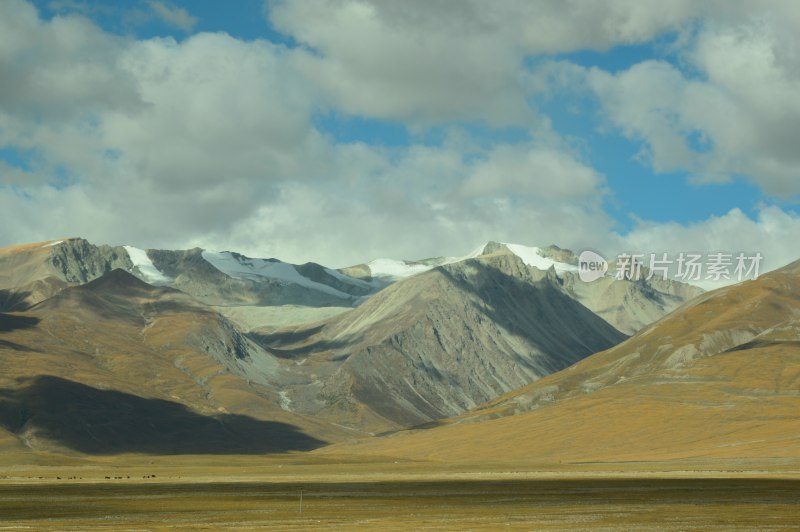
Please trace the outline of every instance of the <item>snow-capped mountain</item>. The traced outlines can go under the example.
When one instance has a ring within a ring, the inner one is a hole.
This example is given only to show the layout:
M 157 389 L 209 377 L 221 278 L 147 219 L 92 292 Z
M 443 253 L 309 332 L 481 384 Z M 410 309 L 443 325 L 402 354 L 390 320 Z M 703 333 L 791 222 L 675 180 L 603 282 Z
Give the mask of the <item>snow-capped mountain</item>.
M 94 245 L 79 237 L 7 248 L 5 255 L 0 255 L 0 267 L 6 272 L 0 282 L 0 290 L 12 290 L 16 295 L 12 298 L 10 294 L 5 297 L 10 303 L 3 306 L 9 308 L 12 301 L 17 308 L 24 308 L 47 298 L 69 285 L 87 283 L 114 269 L 122 269 L 153 285 L 177 288 L 207 304 L 223 306 L 253 305 L 257 306 L 296 305 L 315 307 L 349 307 L 357 304 L 386 284 L 362 280 L 314 263 L 295 265 L 275 259 L 254 259 L 232 252 L 216 252 L 199 249 L 183 250 L 143 250 L 130 245 L 122 246 Z
M 6 273 L 7 288 L 14 289 L 3 296 L 3 308 L 20 308 L 47 298 L 69 284 L 86 283 L 115 268 L 124 269 L 150 284 L 180 289 L 204 303 L 224 307 L 272 307 L 290 305 L 303 307 L 344 309 L 356 306 L 391 284 L 441 267 L 491 255 L 514 255 L 527 266 L 542 271 L 552 270 L 556 278 L 569 295 L 626 334 L 632 334 L 699 293 L 700 289 L 681 283 L 657 278 L 633 282 L 616 279 L 611 275 L 590 284 L 579 280 L 576 254 L 556 246 L 537 247 L 508 243 L 488 242 L 459 257 L 439 257 L 413 261 L 384 258 L 338 270 L 313 263 L 297 265 L 274 259 L 251 258 L 231 251 L 141 249 L 131 246 L 96 246 L 79 237 L 18 247 L 5 262 L 14 264 L 13 273 Z

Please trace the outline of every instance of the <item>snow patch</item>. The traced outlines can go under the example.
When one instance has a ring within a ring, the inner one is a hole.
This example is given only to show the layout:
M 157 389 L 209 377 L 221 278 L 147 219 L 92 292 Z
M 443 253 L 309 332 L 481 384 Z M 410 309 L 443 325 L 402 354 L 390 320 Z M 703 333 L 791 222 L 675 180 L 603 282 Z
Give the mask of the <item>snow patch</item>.
M 280 391 L 279 394 L 280 407 L 285 411 L 290 411 L 294 410 L 291 407 L 292 402 L 289 396 L 287 391 Z
M 314 281 L 303 276 L 295 269 L 293 265 L 276 260 L 258 259 L 253 259 L 227 252 L 202 251 L 202 257 L 213 266 L 224 274 L 234 278 L 254 280 L 258 281 L 266 278 L 275 280 L 285 284 L 295 284 L 329 294 L 342 299 L 351 299 L 350 295 L 322 283 Z
M 434 260 L 430 259 L 428 264 L 416 263 L 409 261 L 390 259 L 377 259 L 372 261 L 367 264 L 373 277 L 386 277 L 396 280 L 413 276 L 433 269 L 439 266 L 451 264 L 478 257 L 482 255 L 487 244 L 484 244 L 466 255 L 459 257 L 446 257 Z
M 53 247 L 57 245 L 61 244 L 65 241 L 61 240 L 58 240 L 60 241 L 55 241 L 41 246 L 42 248 Z
M 127 253 L 131 261 L 148 283 L 163 284 L 173 281 L 168 277 L 155 267 L 145 251 L 131 246 L 123 246 Z
M 406 261 L 390 259 L 376 259 L 367 264 L 373 277 L 388 277 L 394 279 L 400 279 L 409 277 L 432 269 L 436 266 L 421 264 L 410 264 Z
M 438 265 L 446 265 L 460 262 L 465 260 L 472 259 L 479 257 L 483 255 L 488 242 L 476 248 L 466 255 L 459 257 L 448 257 L 442 260 Z
M 531 247 L 514 244 L 503 243 L 510 251 L 521 259 L 526 265 L 531 266 L 544 271 L 548 270 L 554 266 L 556 273 L 574 272 L 578 272 L 578 267 L 570 264 L 558 262 L 546 257 L 543 257 L 540 253 L 540 248 L 536 247 Z
M 487 242 L 477 248 L 468 254 L 463 257 L 454 260 L 453 262 L 458 262 L 464 260 L 476 258 L 484 254 L 485 249 L 489 242 Z

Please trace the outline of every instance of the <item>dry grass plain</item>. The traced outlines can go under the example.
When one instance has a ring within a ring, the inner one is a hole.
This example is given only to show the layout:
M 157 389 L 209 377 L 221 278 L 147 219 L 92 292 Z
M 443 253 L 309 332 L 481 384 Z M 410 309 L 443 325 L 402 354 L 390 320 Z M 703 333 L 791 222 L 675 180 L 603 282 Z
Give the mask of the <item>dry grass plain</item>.
M 800 524 L 800 464 L 782 461 L 754 463 L 692 462 L 565 464 L 534 465 L 421 462 L 296 454 L 267 456 L 184 456 L 174 457 L 122 456 L 98 458 L 72 458 L 30 454 L 26 466 L 13 458 L 0 467 L 0 529 L 110 530 L 259 529 L 293 530 L 324 529 L 359 530 L 584 530 L 796 530 Z

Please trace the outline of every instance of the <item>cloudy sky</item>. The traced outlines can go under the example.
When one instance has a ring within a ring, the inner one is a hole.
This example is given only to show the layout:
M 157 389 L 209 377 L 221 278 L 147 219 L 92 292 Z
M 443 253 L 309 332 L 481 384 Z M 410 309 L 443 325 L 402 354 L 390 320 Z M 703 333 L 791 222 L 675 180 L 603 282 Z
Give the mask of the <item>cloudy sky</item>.
M 379 257 L 409 258 L 463 254 L 487 240 L 599 250 L 603 252 L 760 251 L 772 268 L 800 257 L 800 5 L 794 0 L 757 1 L 715 0 L 500 1 L 442 0 L 159 1 L 3 0 L 0 4 L 0 246 L 79 235 L 97 243 L 130 244 L 142 247 L 233 249 L 250 255 L 342 266 Z

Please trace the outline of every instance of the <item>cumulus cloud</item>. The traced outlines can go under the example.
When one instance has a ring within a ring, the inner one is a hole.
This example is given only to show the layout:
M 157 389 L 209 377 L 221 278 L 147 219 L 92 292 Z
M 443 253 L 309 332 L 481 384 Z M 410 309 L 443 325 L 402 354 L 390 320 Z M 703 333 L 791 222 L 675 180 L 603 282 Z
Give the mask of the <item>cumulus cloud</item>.
M 105 33 L 86 19 L 78 16 L 57 17 L 47 22 L 40 19 L 34 7 L 20 0 L 0 1 L 0 121 L 18 117 L 48 123 L 62 123 L 75 120 L 89 113 L 108 109 L 133 110 L 141 103 L 138 98 L 134 79 L 118 65 L 119 55 L 125 44 L 122 39 Z M 9 131 L 17 131 L 8 124 L 0 123 L 5 142 L 9 142 Z
M 330 145 L 310 124 L 313 101 L 285 58 L 286 50 L 264 41 L 245 43 L 223 34 L 199 34 L 179 44 L 172 39 L 126 40 L 108 35 L 83 17 L 67 15 L 44 22 L 28 4 L 9 2 L 0 7 L 8 11 L 0 19 L 8 28 L 0 33 L 7 44 L 0 53 L 0 145 L 29 153 L 35 172 L 3 165 L 0 174 L 0 190 L 7 202 L 3 217 L 28 220 L 21 228 L 11 222 L 2 224 L 3 240 L 12 242 L 36 231 L 38 238 L 48 238 L 42 233 L 77 234 L 104 240 L 139 239 L 152 244 L 177 243 L 187 238 L 175 235 L 225 227 L 275 198 L 273 186 L 276 182 L 323 178 Z M 68 206 L 71 216 L 52 217 Z M 105 211 L 118 214 L 113 220 L 104 215 Z M 60 209 L 47 209 L 49 203 L 57 203 Z
M 268 17 L 278 28 L 314 49 L 317 53 L 298 57 L 300 66 L 322 89 L 332 103 L 350 113 L 380 118 L 405 120 L 425 124 L 442 120 L 484 120 L 495 125 L 528 125 L 536 117 L 526 102 L 523 61 L 526 56 L 571 51 L 584 48 L 605 49 L 615 44 L 642 42 L 686 19 L 692 12 L 692 3 L 684 0 L 669 2 L 626 0 L 598 3 L 575 1 L 506 1 L 489 4 L 476 0 L 454 2 L 421 0 L 403 2 L 316 0 L 308 2 L 267 2 Z
M 530 149 L 513 146 L 501 146 L 496 149 L 484 160 L 477 163 L 461 187 L 460 192 L 468 197 L 494 197 L 498 196 L 537 197 L 549 201 L 567 201 L 596 194 L 605 180 L 593 169 L 579 162 L 574 155 L 562 150 L 535 146 Z
M 34 151 L 45 181 L 33 182 L 22 169 L 0 168 L 0 180 L 16 186 L 0 189 L 7 224 L 0 229 L 4 240 L 35 240 L 73 233 L 104 242 L 173 247 L 200 243 L 208 247 L 227 247 L 257 254 L 274 254 L 293 260 L 322 260 L 343 264 L 361 261 L 379 254 L 410 255 L 463 252 L 482 239 L 568 241 L 573 226 L 550 227 L 552 220 L 576 218 L 596 227 L 608 222 L 599 204 L 603 178 L 560 145 L 528 143 L 482 146 L 463 133 L 450 135 L 442 146 L 412 145 L 392 150 L 360 143 L 340 144 L 315 129 L 313 118 L 325 89 L 309 78 L 300 58 L 311 54 L 262 41 L 243 42 L 224 34 L 198 34 L 179 43 L 169 38 L 134 41 L 111 37 L 82 17 L 62 16 L 45 23 L 30 7 L 21 4 L 30 31 L 15 34 L 5 65 L 15 65 L 26 57 L 26 74 L 33 77 L 38 68 L 47 73 L 55 60 L 79 70 L 84 63 L 104 73 L 106 99 L 92 97 L 98 78 L 78 78 L 90 85 L 59 96 L 63 88 L 55 84 L 43 85 L 31 108 L 42 113 L 41 101 L 62 100 L 70 115 L 41 121 L 15 100 L 4 101 L 4 143 Z M 53 33 L 76 45 L 52 52 Z
M 787 31 L 786 21 L 778 12 L 757 18 L 745 17 L 736 24 L 728 25 L 715 21 L 707 22 L 682 52 L 690 68 L 688 73 L 665 61 L 646 61 L 614 74 L 595 68 L 583 70 L 584 81 L 599 98 L 605 117 L 628 137 L 644 143 L 643 158 L 658 172 L 689 171 L 694 182 L 726 182 L 733 176 L 744 176 L 761 187 L 767 194 L 784 197 L 800 195 L 800 155 L 795 140 L 800 134 L 800 56 L 796 53 L 800 42 L 795 31 Z M 580 77 L 574 65 L 564 65 L 561 80 Z
M 496 186 L 486 194 L 465 194 L 459 188 L 496 165 L 497 172 L 504 171 L 510 181 L 532 177 L 527 173 L 517 177 L 495 150 L 490 150 L 481 161 L 474 161 L 453 150 L 416 146 L 382 161 L 363 177 L 347 181 L 340 179 L 323 186 L 300 183 L 281 186 L 278 201 L 265 205 L 224 234 L 207 234 L 199 244 L 214 246 L 225 240 L 234 248 L 262 255 L 277 254 L 298 261 L 313 259 L 340 266 L 363 262 L 378 255 L 411 258 L 442 255 L 461 256 L 480 243 L 490 240 L 533 243 L 556 243 L 567 246 L 587 246 L 608 234 L 613 223 L 601 209 L 602 191 L 579 181 L 573 182 L 571 171 L 576 168 L 594 176 L 593 171 L 574 161 L 564 168 L 556 164 L 548 167 L 548 178 L 564 183 L 555 197 L 537 194 L 520 194 L 511 186 Z M 520 146 L 515 158 L 567 159 L 567 155 Z M 568 201 L 563 196 L 570 182 L 575 186 Z
M 146 106 L 137 113 L 108 112 L 104 117 L 102 131 L 107 146 L 122 151 L 122 159 L 144 179 L 157 181 L 165 188 L 203 187 L 224 181 L 229 183 L 242 180 L 267 182 L 298 177 L 308 170 L 305 160 L 313 160 L 323 141 L 309 126 L 313 103 L 303 83 L 285 59 L 285 49 L 263 41 L 245 43 L 223 34 L 199 34 L 179 44 L 169 39 L 152 40 L 134 44 L 125 51 L 119 60 L 137 81 L 141 97 Z

